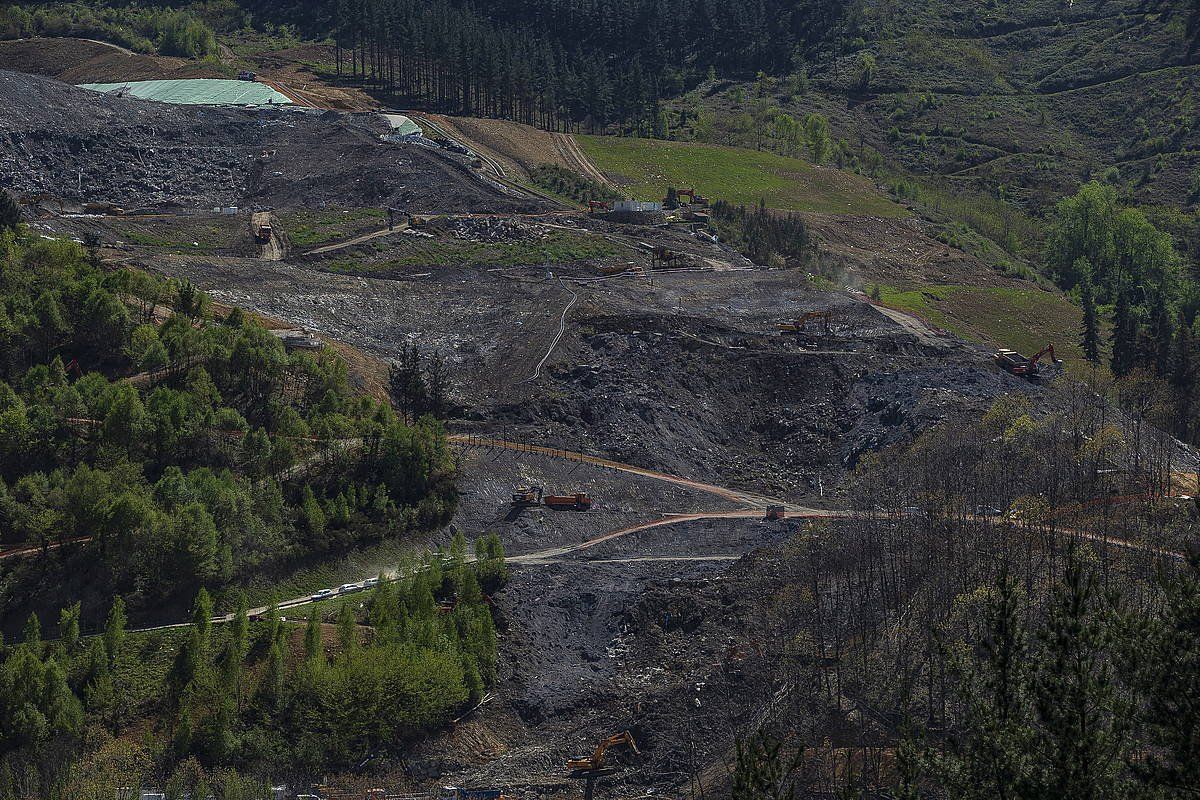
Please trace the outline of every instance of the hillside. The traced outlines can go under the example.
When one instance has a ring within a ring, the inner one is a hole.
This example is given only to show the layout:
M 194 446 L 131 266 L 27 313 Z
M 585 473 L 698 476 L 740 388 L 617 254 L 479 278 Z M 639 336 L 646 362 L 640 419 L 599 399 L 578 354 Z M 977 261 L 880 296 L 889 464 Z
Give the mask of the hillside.
M 184 5 L 48 2 L 0 9 L 0 287 L 0 800 L 148 797 L 301 800 L 720 800 L 1048 800 L 1186 800 L 1199 780 L 1200 612 L 1200 286 L 1194 270 L 1196 208 L 1165 176 L 1192 157 L 1191 82 L 1154 83 L 1191 70 L 1192 13 L 1169 3 L 896 4 L 879 0 L 495 0 L 487 5 L 448 0 L 198 0 Z M 65 82 L 246 71 L 292 100 L 288 105 L 179 105 L 87 91 Z M 1137 115 L 1181 118 L 1152 181 L 1126 182 Z M 609 206 L 620 199 L 664 200 L 661 207 Z
M 776 108 L 797 117 L 814 112 L 828 116 L 836 137 L 846 140 L 850 156 L 862 159 L 873 149 L 894 169 L 934 178 L 949 188 L 994 194 L 1001 185 L 1026 208 L 1041 209 L 1085 180 L 1115 167 L 1119 181 L 1142 203 L 1194 203 L 1200 132 L 1194 126 L 1198 84 L 1200 10 L 1188 2 L 1076 2 L 1068 5 L 1047 0 L 990 7 L 925 2 L 903 8 L 884 3 L 863 4 L 862 17 L 865 44 L 833 60 L 808 61 L 805 76 L 754 83 L 709 82 L 671 104 L 688 118 L 673 134 L 746 146 L 771 143 L 767 122 Z

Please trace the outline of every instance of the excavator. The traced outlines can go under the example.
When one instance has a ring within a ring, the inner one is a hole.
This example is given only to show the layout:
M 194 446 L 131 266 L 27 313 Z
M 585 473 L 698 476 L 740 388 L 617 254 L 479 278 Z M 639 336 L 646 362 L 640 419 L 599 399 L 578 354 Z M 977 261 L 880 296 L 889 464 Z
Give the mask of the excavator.
M 514 506 L 523 507 L 538 505 L 541 501 L 543 493 L 542 487 L 538 486 L 530 486 L 513 491 L 512 502 Z
M 605 201 L 589 200 L 588 203 L 588 213 L 605 212 L 611 211 L 611 204 Z
M 827 333 L 832 329 L 832 311 L 824 310 L 822 311 L 810 311 L 789 322 L 779 323 L 778 328 L 782 334 L 799 333 L 805 330 L 808 322 L 813 321 L 818 323 L 823 331 Z
M 1056 358 L 1053 345 L 1049 344 L 1029 359 L 1014 350 L 1000 349 L 993 356 L 997 364 L 1004 370 L 1033 382 L 1038 382 L 1044 377 L 1041 373 L 1039 363 L 1043 356 L 1049 355 L 1052 364 L 1059 365 L 1063 362 Z
M 594 773 L 605 768 L 607 753 L 611 748 L 622 745 L 626 745 L 636 754 L 640 753 L 629 730 L 621 733 L 611 736 L 601 741 L 590 756 L 578 758 L 569 759 L 566 764 L 567 769 L 573 773 Z

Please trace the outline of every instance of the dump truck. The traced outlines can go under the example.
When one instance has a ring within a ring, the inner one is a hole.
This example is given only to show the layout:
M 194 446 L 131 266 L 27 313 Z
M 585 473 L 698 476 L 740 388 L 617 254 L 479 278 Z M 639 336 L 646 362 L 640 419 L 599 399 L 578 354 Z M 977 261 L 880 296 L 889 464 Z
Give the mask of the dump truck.
M 592 500 L 588 494 L 579 492 L 571 495 L 555 496 L 546 496 L 543 501 L 546 506 L 551 507 L 565 507 L 583 511 L 588 510 L 592 504 Z
M 264 223 L 257 226 L 255 230 L 255 237 L 259 242 L 264 244 L 270 242 L 273 234 L 273 227 L 268 223 Z
M 765 519 L 773 521 L 785 519 L 785 507 L 782 505 L 768 505 L 766 509 Z
M 541 487 L 537 486 L 532 486 L 515 490 L 512 495 L 512 504 L 518 506 L 530 506 L 537 505 L 541 500 L 543 491 Z
M 1029 359 L 1016 351 L 1005 349 L 999 349 L 993 357 L 997 364 L 1004 370 L 1033 382 L 1037 382 L 1044 379 L 1046 375 L 1040 363 L 1042 357 L 1048 355 L 1053 364 L 1058 365 L 1062 363 L 1055 355 L 1053 344 L 1049 344 Z

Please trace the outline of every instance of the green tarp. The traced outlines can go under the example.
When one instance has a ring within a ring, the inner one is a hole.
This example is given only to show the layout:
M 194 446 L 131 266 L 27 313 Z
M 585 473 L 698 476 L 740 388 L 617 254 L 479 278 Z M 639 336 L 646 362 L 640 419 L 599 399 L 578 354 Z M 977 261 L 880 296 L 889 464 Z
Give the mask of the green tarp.
M 102 92 L 122 90 L 122 94 L 143 99 L 179 104 L 224 105 L 274 105 L 291 104 L 291 100 L 271 87 L 258 82 L 221 79 L 179 79 L 175 80 L 155 80 L 109 83 L 82 84 L 81 88 Z

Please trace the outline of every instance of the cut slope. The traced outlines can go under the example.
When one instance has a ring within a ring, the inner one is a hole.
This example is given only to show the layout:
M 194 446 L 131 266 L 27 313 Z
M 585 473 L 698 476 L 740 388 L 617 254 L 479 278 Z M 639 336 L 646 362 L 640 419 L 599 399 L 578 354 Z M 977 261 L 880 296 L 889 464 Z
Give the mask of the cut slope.
M 893 217 L 905 216 L 907 211 L 881 194 L 868 179 L 834 169 L 819 167 L 802 160 L 749 149 L 657 140 L 593 136 L 577 136 L 583 151 L 617 186 L 639 200 L 661 200 L 669 186 L 690 187 L 707 196 L 749 205 L 764 201 L 768 207 L 786 210 Z

